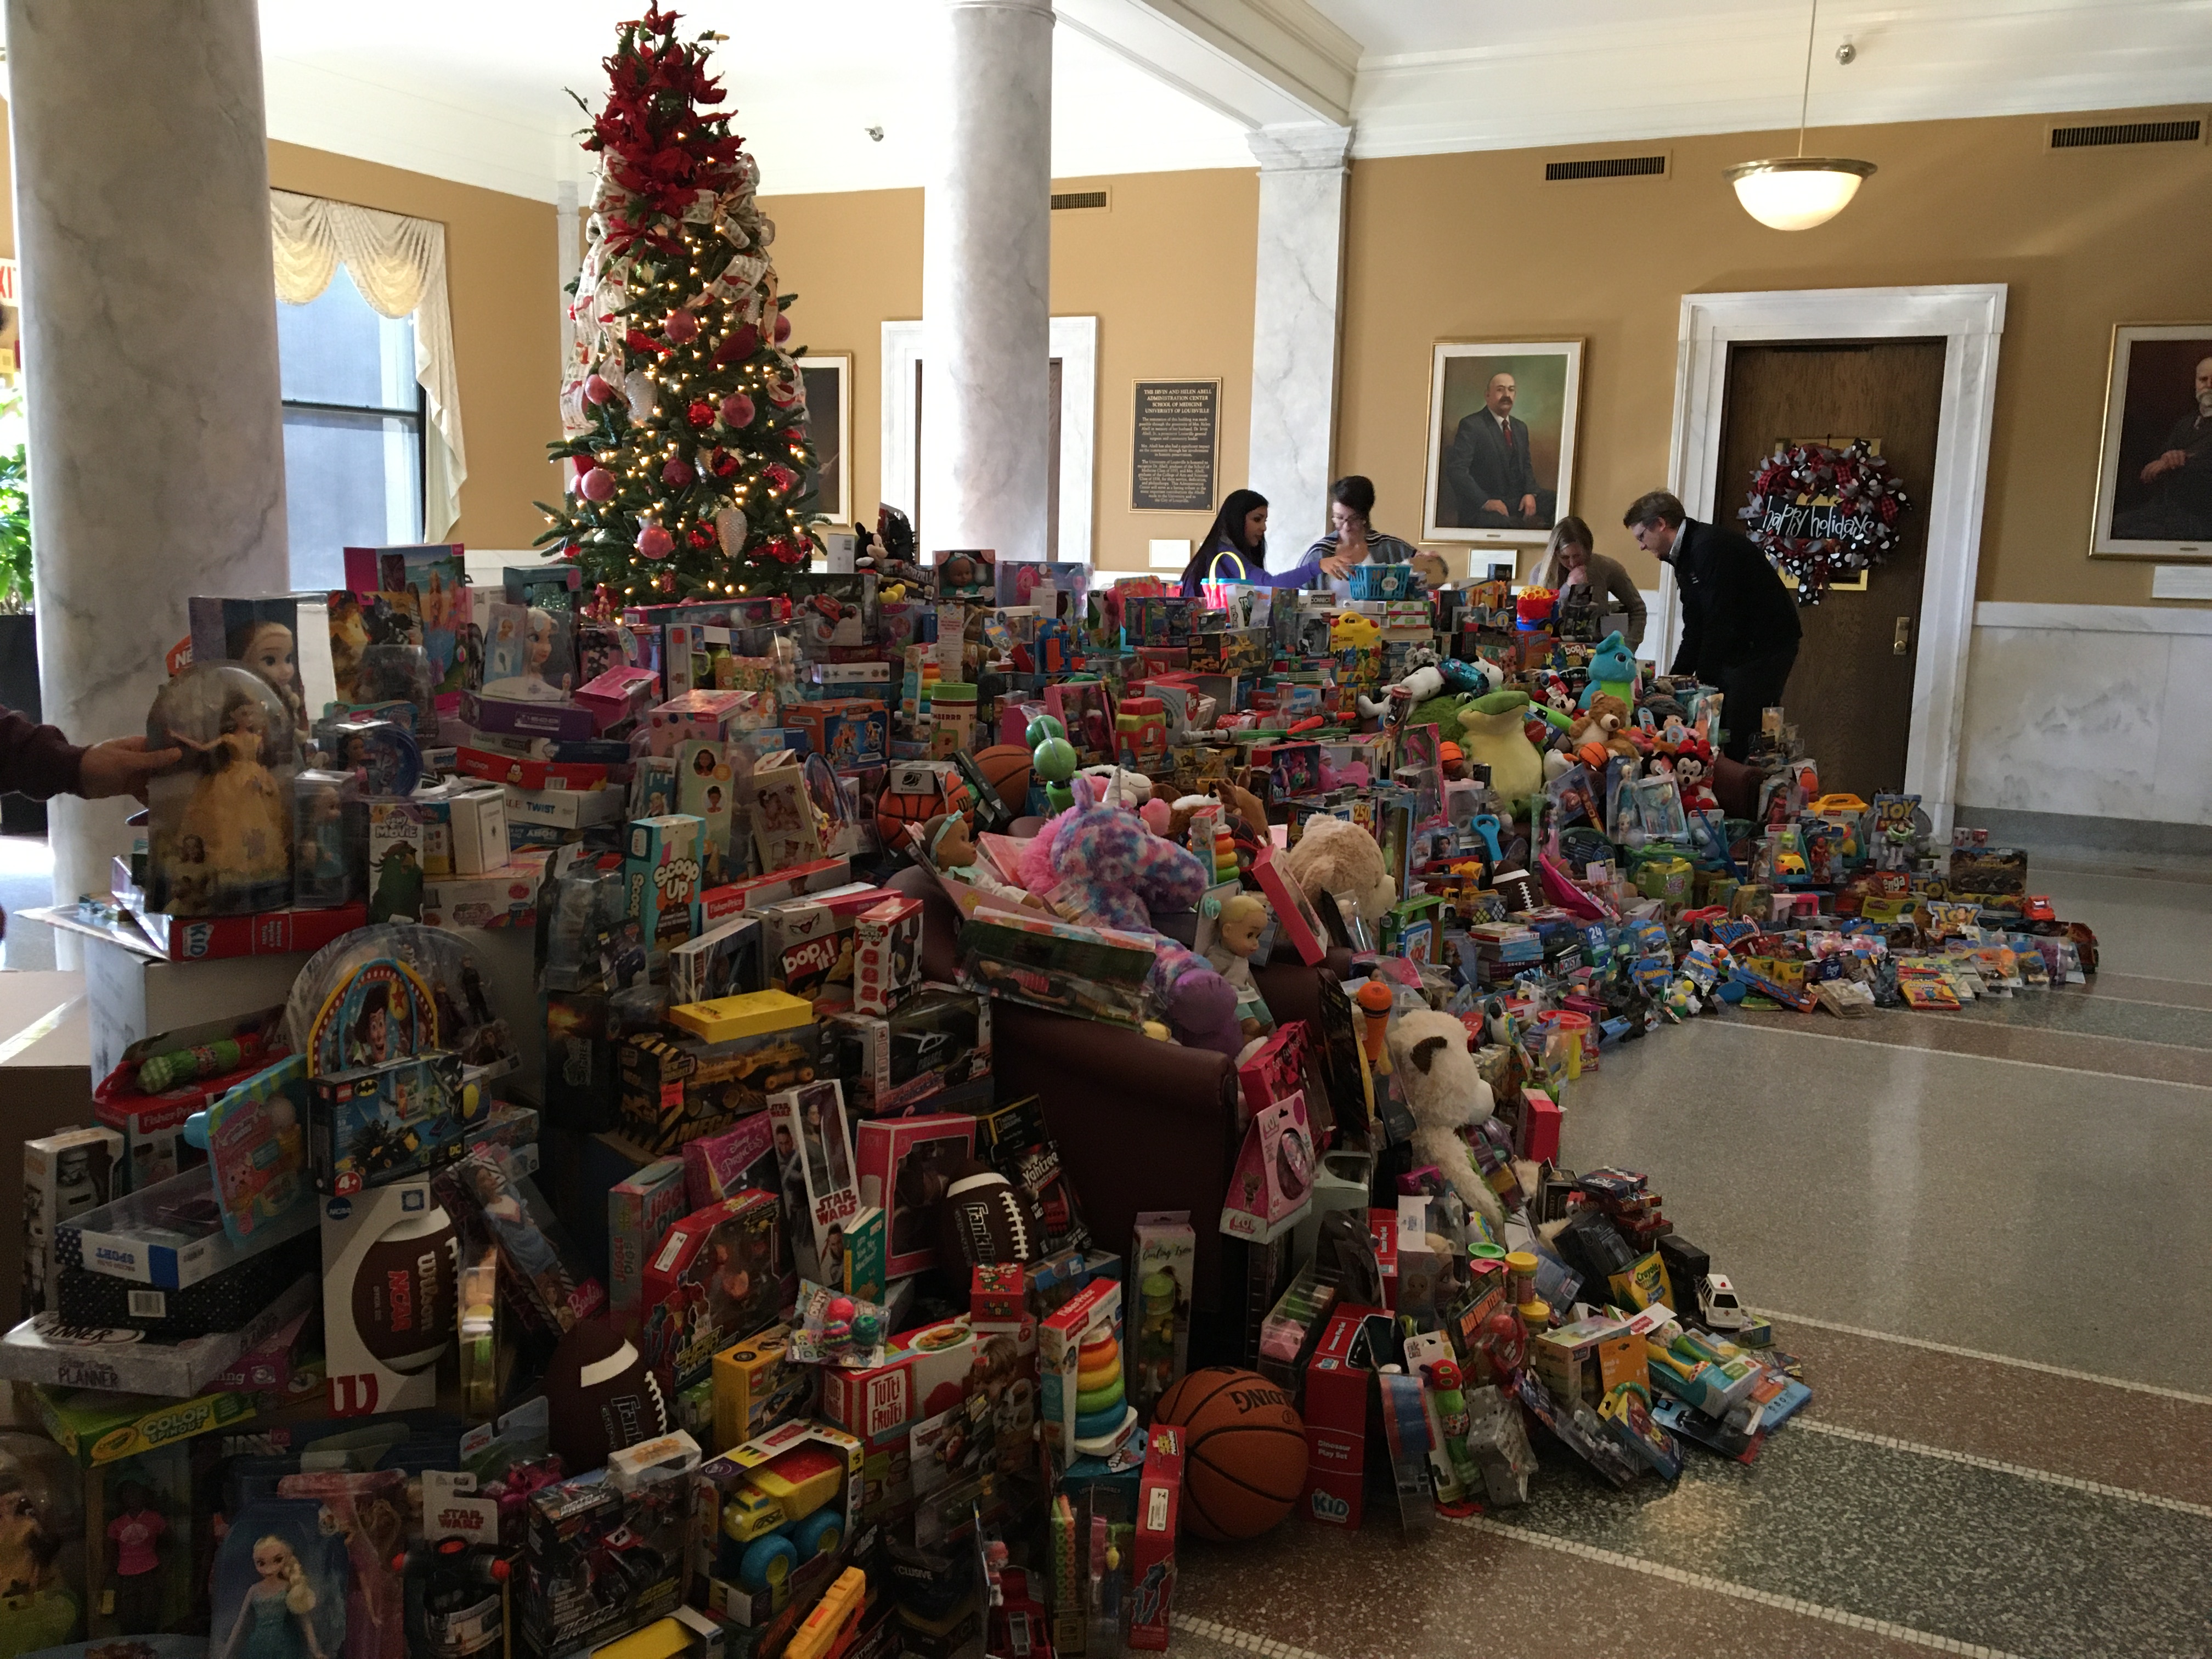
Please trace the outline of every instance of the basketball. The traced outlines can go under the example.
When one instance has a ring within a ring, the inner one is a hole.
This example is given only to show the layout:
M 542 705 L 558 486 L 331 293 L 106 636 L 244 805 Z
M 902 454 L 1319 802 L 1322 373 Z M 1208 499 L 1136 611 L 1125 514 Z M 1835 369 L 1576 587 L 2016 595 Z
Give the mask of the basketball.
M 947 811 L 967 812 L 971 802 L 969 791 L 955 769 L 945 763 L 903 762 L 891 765 L 876 809 L 877 827 L 885 848 L 901 853 L 907 849 L 906 825 L 923 823 Z
M 1183 1428 L 1186 1444 L 1183 1482 L 1184 1522 L 1197 1535 L 1217 1542 L 1255 1538 L 1283 1521 L 1295 1505 L 1304 1486 L 1308 1460 L 1304 1426 L 1286 1391 L 1253 1371 L 1212 1367 L 1192 1373 L 1176 1383 L 1157 1401 L 1153 1422 Z
M 1018 815 L 1024 811 L 1031 778 L 1032 761 L 1030 750 L 1016 744 L 996 744 L 976 751 L 972 759 L 985 781 L 995 790 L 1007 810 Z

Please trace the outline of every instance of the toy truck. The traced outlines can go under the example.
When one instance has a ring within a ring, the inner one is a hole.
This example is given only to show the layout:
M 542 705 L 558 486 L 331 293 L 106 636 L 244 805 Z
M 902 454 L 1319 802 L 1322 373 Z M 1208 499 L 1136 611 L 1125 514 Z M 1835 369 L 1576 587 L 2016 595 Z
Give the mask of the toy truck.
M 1752 1315 L 1741 1306 L 1729 1279 L 1724 1274 L 1709 1273 L 1700 1280 L 1698 1297 L 1699 1322 L 1709 1330 L 1718 1332 L 1739 1332 L 1747 1329 L 1754 1322 Z
M 845 1514 L 842 1500 L 848 1471 L 846 1459 L 829 1446 L 809 1441 L 748 1472 L 746 1482 L 722 1505 L 721 1525 L 725 1538 L 741 1547 L 737 1564 L 737 1582 L 750 1591 L 779 1591 L 801 1565 L 836 1553 L 843 1540 Z

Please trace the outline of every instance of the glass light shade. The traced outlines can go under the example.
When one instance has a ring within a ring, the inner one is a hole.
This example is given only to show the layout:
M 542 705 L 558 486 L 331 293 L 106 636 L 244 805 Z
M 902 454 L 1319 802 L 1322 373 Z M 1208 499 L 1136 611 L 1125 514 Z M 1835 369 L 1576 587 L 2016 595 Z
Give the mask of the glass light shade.
M 1877 171 L 1875 164 L 1861 161 L 1833 158 L 1796 157 L 1746 162 L 1727 171 L 1743 209 L 1761 223 L 1779 230 L 1800 230 L 1820 225 L 1838 214 L 1852 200 L 1863 179 Z

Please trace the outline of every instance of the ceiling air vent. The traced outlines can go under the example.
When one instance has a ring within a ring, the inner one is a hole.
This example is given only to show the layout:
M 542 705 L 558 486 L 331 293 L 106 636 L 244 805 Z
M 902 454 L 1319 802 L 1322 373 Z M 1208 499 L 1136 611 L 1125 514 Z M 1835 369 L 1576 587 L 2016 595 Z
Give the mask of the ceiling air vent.
M 2201 118 L 2180 119 L 2055 127 L 2050 130 L 2050 148 L 2055 150 L 2139 144 L 2203 142 L 2204 123 Z
M 1545 169 L 1545 181 L 1555 182 L 1667 176 L 1669 170 L 1668 155 L 1600 158 L 1547 162 Z
M 1074 210 L 1104 210 L 1109 208 L 1109 192 L 1104 189 L 1054 193 L 1050 196 L 1050 207 L 1053 211 Z

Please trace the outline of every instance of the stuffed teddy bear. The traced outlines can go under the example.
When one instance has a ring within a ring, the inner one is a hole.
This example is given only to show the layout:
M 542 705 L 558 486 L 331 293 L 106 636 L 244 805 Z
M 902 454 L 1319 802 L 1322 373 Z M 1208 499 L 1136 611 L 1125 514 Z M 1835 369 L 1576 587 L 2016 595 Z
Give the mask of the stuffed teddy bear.
M 1517 806 L 1541 788 L 1545 780 L 1543 760 L 1523 731 L 1530 701 L 1525 693 L 1516 690 L 1498 690 L 1480 697 L 1461 709 L 1458 718 L 1463 733 L 1460 743 L 1470 762 L 1488 766 L 1491 788 L 1504 800 Z
M 1212 882 L 1212 867 L 1184 847 L 1152 833 L 1136 811 L 1100 803 L 1092 778 L 1081 773 L 1072 781 L 1074 805 L 1049 820 L 1022 849 L 1018 874 L 1024 885 L 1081 923 L 1152 935 L 1157 948 L 1152 987 L 1170 1029 L 1186 1045 L 1208 1047 L 1235 1058 L 1245 1042 L 1236 1015 L 1237 993 L 1201 957 L 1157 932 L 1152 912 L 1194 909 Z
M 1346 821 L 1323 815 L 1310 818 L 1297 842 L 1283 855 L 1283 866 L 1310 903 L 1320 892 L 1353 894 L 1358 904 L 1361 917 L 1373 927 L 1378 927 L 1399 896 L 1377 843 L 1365 830 Z
M 1587 703 L 1579 726 L 1571 738 L 1577 754 L 1595 771 L 1601 771 L 1607 754 L 1633 758 L 1638 751 L 1629 735 L 1630 713 L 1627 704 L 1608 695 L 1600 694 Z
M 1391 1024 L 1387 1038 L 1394 1074 L 1416 1124 L 1410 1145 L 1415 1165 L 1434 1164 L 1471 1211 L 1486 1217 L 1496 1236 L 1503 1237 L 1506 1216 L 1499 1198 L 1474 1165 L 1464 1131 L 1491 1116 L 1494 1103 L 1492 1089 L 1480 1075 L 1470 1051 L 1468 1030 L 1455 1015 L 1424 1009 L 1403 1013 Z

